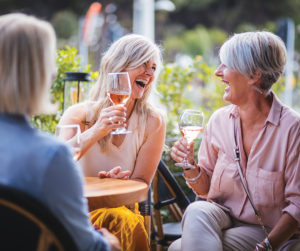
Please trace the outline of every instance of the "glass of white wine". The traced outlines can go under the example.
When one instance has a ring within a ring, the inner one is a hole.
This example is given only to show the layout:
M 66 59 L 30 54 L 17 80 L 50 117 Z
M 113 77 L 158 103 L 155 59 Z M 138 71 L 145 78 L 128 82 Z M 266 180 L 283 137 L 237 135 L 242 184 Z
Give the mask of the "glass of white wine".
M 201 110 L 191 109 L 187 109 L 185 110 L 184 110 L 180 117 L 178 125 L 181 133 L 184 138 L 186 138 L 188 145 L 192 142 L 199 136 L 203 129 L 204 125 L 204 114 Z M 183 163 L 176 163 L 176 166 L 179 166 L 185 168 L 194 168 L 194 166 L 193 166 L 188 163 L 186 158 L 184 158 Z
M 55 131 L 56 136 L 57 136 L 67 142 L 68 144 L 71 148 L 73 155 L 73 159 L 76 161 L 78 161 L 82 147 L 80 137 L 81 132 L 80 127 L 78 124 L 70 124 L 68 125 L 58 125 L 56 128 L 56 133 Z
M 108 76 L 107 90 L 107 94 L 109 98 L 114 105 L 122 104 L 125 105 L 125 104 L 128 100 L 131 94 L 131 85 L 129 76 L 128 72 L 118 72 L 116 73 L 109 73 Z M 118 128 L 110 132 L 114 135 L 123 134 L 127 134 L 132 132 L 125 129 L 127 128 Z

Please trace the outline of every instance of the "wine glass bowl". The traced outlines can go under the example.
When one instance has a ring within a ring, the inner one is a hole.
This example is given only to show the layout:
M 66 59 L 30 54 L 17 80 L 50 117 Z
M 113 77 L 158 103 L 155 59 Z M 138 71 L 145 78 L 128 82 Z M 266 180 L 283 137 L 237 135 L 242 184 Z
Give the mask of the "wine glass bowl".
M 128 72 L 117 72 L 115 73 L 108 73 L 107 94 L 111 102 L 115 105 L 121 104 L 125 105 L 125 104 L 128 100 L 131 94 L 131 85 L 129 76 Z M 114 135 L 131 133 L 132 132 L 125 129 L 127 128 L 118 128 L 110 132 Z
M 191 109 L 185 109 L 181 115 L 178 123 L 180 131 L 182 135 L 187 141 L 188 144 L 190 144 L 199 136 L 203 129 L 204 123 L 204 115 L 202 111 L 201 110 Z M 182 164 L 186 167 L 194 168 L 189 164 L 187 163 L 187 159 L 185 158 L 184 157 L 183 163 L 177 163 L 177 166 L 182 166 Z
M 73 154 L 73 158 L 76 162 L 79 158 L 82 146 L 81 145 L 80 135 L 81 133 L 80 126 L 77 124 L 71 124 L 69 125 L 57 125 L 55 133 L 56 135 L 57 136 L 67 142 L 68 144 L 71 148 Z

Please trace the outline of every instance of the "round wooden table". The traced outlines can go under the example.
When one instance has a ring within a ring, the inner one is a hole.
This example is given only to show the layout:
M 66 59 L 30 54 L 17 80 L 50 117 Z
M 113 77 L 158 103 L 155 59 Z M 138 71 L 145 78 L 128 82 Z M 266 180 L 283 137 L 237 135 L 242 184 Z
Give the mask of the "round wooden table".
M 84 195 L 88 200 L 89 210 L 92 211 L 99 208 L 110 207 L 116 207 L 124 205 L 128 205 L 143 201 L 147 199 L 148 189 L 147 184 L 141 181 L 129 180 L 116 179 L 108 178 L 99 179 L 98 177 L 85 177 Z

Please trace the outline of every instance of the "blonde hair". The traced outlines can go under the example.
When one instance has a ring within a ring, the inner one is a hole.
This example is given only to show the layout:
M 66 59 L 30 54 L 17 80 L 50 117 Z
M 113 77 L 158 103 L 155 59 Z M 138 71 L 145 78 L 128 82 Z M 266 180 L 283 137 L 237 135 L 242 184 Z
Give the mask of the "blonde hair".
M 41 112 L 48 111 L 53 108 L 49 100 L 49 89 L 52 77 L 55 71 L 55 46 L 56 40 L 54 31 L 51 25 L 47 22 L 28 15 L 15 13 L 4 15 L 0 17 L 0 105 L 0 112 L 16 114 L 22 114 L 33 115 Z
M 162 59 L 160 49 L 160 47 L 144 36 L 133 34 L 128 34 L 113 43 L 103 56 L 101 62 L 99 70 L 99 77 L 94 87 L 91 91 L 90 96 L 91 100 L 96 101 L 98 105 L 96 114 L 95 115 L 95 121 L 102 109 L 111 105 L 111 103 L 106 93 L 106 78 L 109 72 L 119 72 L 134 69 L 142 65 L 146 62 L 151 59 L 156 63 L 157 67 L 154 77 L 153 83 L 155 83 L 162 65 Z M 146 123 L 147 117 L 150 114 L 156 117 L 158 117 L 157 113 L 147 100 L 153 87 L 152 83 L 145 91 L 142 97 L 137 100 L 134 108 L 137 112 L 139 116 L 138 122 L 140 125 Z M 111 138 L 109 134 L 98 142 L 103 150 L 107 149 L 107 144 Z
M 222 46 L 220 50 L 220 61 L 232 70 L 240 73 L 248 77 L 254 77 L 259 71 L 262 75 L 261 80 L 261 89 L 268 91 L 277 80 L 283 72 L 286 61 L 286 49 L 282 40 L 273 33 L 265 31 L 258 31 L 254 32 L 247 32 L 239 34 L 236 34 L 227 40 Z

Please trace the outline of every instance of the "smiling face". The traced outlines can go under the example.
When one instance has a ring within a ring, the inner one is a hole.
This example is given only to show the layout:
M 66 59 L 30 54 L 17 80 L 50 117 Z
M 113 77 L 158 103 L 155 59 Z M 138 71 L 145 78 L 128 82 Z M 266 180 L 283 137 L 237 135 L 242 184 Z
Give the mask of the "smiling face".
M 156 70 L 156 63 L 152 60 L 150 59 L 145 63 L 137 67 L 137 68 L 125 70 L 128 72 L 130 78 L 132 90 L 131 97 L 133 99 L 138 99 L 142 98 L 145 91 L 149 86 L 153 80 L 154 78 L 154 74 Z
M 215 75 L 221 78 L 223 84 L 227 85 L 223 97 L 224 100 L 232 103 L 233 104 L 239 105 L 246 101 L 250 90 L 249 89 L 253 81 L 249 78 L 245 76 L 238 72 L 230 70 L 226 65 L 222 64 L 221 63 L 215 72 Z

